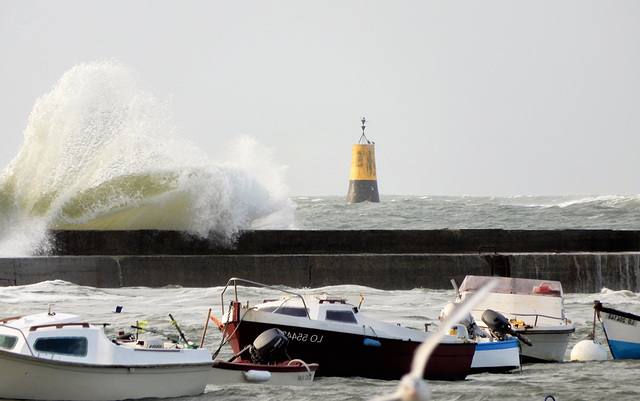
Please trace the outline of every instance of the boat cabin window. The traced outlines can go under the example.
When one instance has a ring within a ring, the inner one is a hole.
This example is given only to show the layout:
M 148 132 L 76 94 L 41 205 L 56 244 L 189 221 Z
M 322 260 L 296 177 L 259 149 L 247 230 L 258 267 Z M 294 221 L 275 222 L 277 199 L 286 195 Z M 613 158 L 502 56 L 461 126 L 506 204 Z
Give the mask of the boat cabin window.
M 287 306 L 277 307 L 273 307 L 263 307 L 259 309 L 260 311 L 269 312 L 280 314 L 297 317 L 307 317 L 307 309 L 300 307 L 291 307 Z
M 15 336 L 8 335 L 4 334 L 0 334 L 0 349 L 8 350 L 12 350 L 15 346 L 18 338 Z
M 327 320 L 340 322 L 357 324 L 357 321 L 352 311 L 348 310 L 327 310 L 325 319 Z
M 76 356 L 87 356 L 88 340 L 84 337 L 55 337 L 53 338 L 40 338 L 35 341 L 34 348 L 38 351 L 43 352 Z

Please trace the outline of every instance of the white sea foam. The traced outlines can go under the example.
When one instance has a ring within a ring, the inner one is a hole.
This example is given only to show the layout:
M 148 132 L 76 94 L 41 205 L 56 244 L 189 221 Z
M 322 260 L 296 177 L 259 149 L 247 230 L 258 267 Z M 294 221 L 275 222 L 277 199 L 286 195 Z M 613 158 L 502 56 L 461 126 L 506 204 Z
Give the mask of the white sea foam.
M 202 237 L 214 236 L 229 242 L 239 230 L 252 228 L 254 223 L 263 228 L 288 228 L 293 226 L 283 167 L 274 162 L 273 153 L 248 137 L 240 138 L 230 160 L 214 162 L 198 147 L 178 135 L 167 107 L 139 85 L 134 73 L 118 62 L 109 61 L 77 65 L 63 75 L 54 88 L 36 101 L 25 130 L 23 147 L 0 175 L 0 255 L 32 254 L 45 246 L 47 229 L 163 229 L 180 230 Z

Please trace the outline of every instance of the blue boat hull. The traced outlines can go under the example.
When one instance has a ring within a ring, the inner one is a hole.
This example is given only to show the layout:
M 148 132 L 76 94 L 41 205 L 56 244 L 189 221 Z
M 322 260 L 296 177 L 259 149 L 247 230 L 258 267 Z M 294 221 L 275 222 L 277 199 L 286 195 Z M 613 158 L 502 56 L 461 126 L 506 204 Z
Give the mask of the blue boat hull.
M 596 301 L 594 307 L 597 313 L 607 340 L 611 354 L 614 359 L 640 359 L 640 316 L 610 308 L 605 307 L 598 301 Z
M 510 338 L 504 341 L 482 342 L 478 342 L 471 367 L 471 373 L 480 373 L 484 372 L 497 373 L 504 373 L 519 369 L 521 368 L 519 341 L 514 338 Z

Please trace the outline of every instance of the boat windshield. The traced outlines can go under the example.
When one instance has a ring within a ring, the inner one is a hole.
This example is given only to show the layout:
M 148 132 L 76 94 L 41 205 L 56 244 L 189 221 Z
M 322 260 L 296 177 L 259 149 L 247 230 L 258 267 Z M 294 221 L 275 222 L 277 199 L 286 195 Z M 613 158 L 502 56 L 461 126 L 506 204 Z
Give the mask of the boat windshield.
M 554 281 L 533 279 L 498 277 L 478 276 L 467 276 L 460 286 L 459 292 L 471 291 L 475 291 L 479 289 L 491 279 L 498 279 L 498 284 L 490 291 L 493 293 L 516 294 L 523 295 L 536 295 L 558 297 L 562 297 L 562 287 L 560 282 Z
M 18 337 L 10 335 L 2 334 L 0 334 L 0 349 L 8 350 L 12 350 L 15 346 L 17 342 L 18 338 Z
M 325 318 L 329 321 L 335 321 L 339 322 L 357 324 L 357 320 L 351 310 L 327 310 Z
M 308 317 L 308 309 L 300 307 L 280 306 L 266 306 L 264 307 L 258 307 L 255 309 L 265 312 L 269 312 L 286 315 L 290 316 L 301 317 Z

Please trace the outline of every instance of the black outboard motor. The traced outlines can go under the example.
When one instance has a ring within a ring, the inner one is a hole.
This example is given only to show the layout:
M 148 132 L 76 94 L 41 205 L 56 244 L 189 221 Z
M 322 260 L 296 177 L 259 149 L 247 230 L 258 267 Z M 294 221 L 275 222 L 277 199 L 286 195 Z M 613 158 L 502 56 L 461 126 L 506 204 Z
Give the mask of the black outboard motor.
M 531 347 L 532 343 L 527 338 L 512 329 L 508 319 L 503 315 L 491 309 L 487 309 L 481 316 L 483 322 L 487 325 L 494 336 L 500 340 L 504 340 L 506 335 L 514 336 L 527 345 Z
M 265 364 L 282 362 L 291 359 L 288 355 L 286 349 L 289 341 L 286 335 L 280 330 L 276 328 L 272 328 L 262 333 L 257 337 L 249 348 L 252 362 Z

